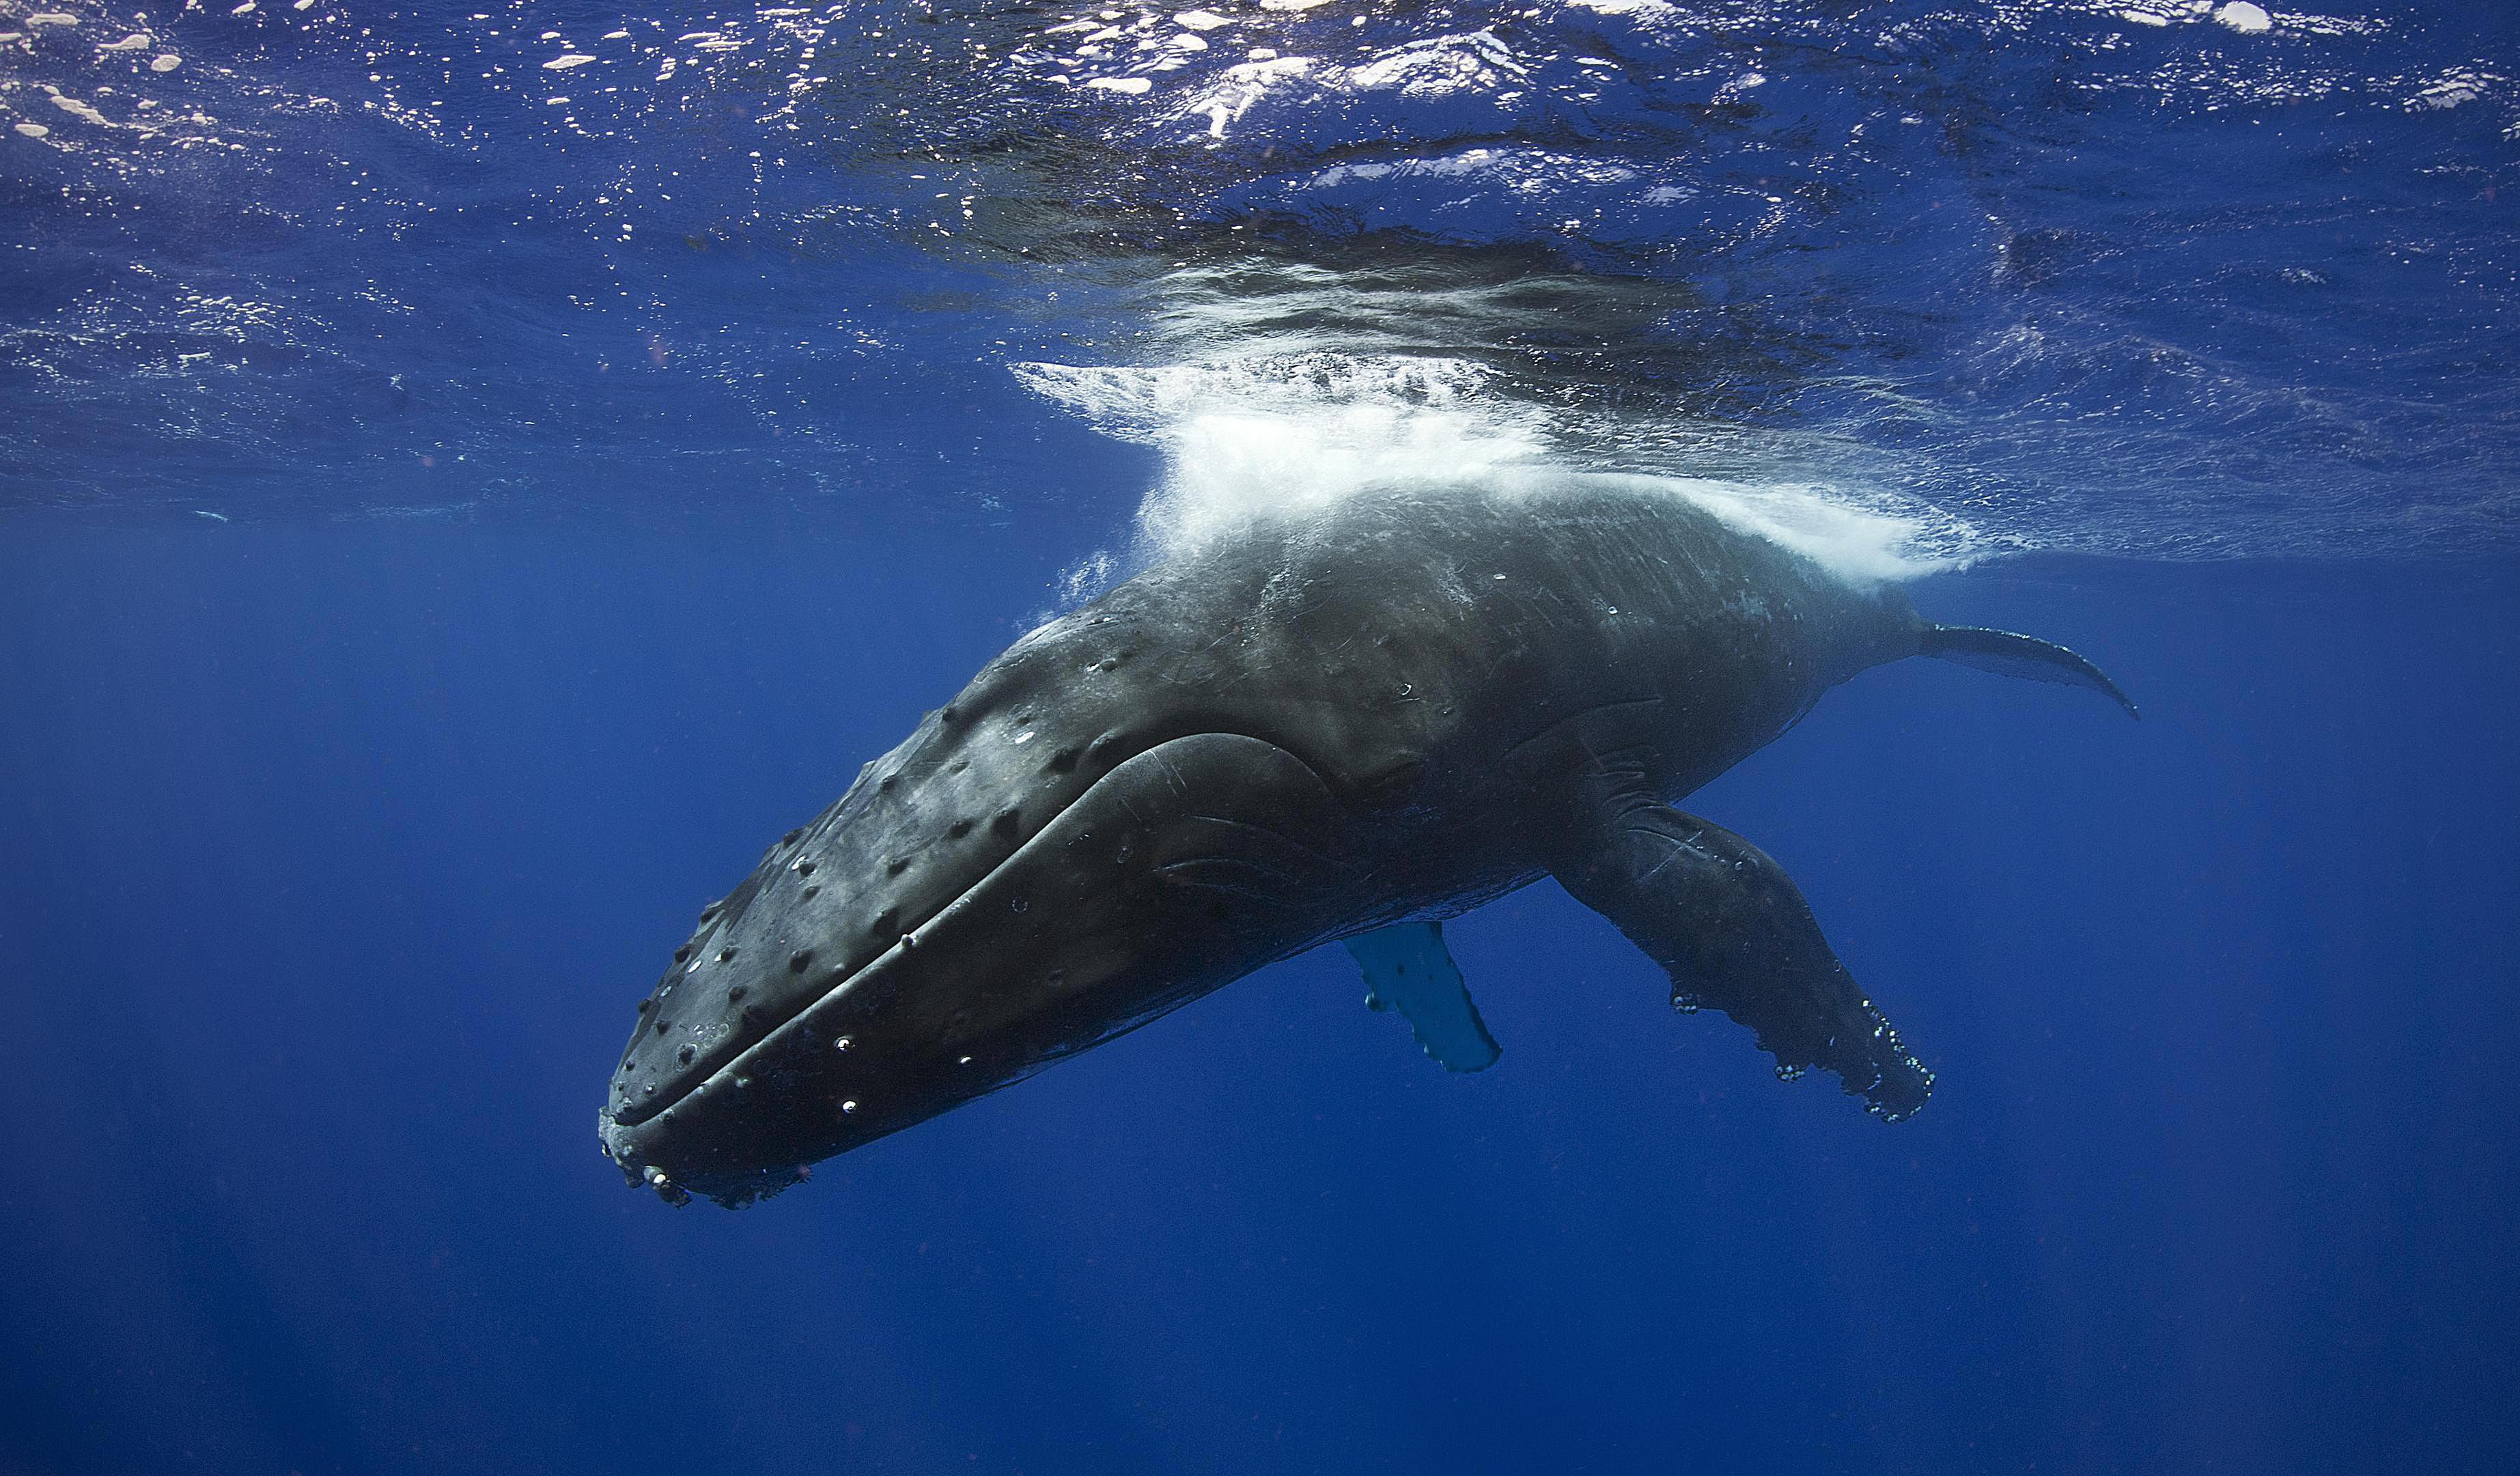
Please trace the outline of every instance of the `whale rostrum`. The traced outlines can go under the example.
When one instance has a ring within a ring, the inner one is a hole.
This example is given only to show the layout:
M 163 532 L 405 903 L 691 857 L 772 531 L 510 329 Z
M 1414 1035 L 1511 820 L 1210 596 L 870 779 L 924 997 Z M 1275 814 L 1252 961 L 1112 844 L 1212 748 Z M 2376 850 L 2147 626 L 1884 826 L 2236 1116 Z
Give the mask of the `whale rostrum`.
M 1011 1084 L 1273 962 L 1342 939 L 1363 967 L 1372 1004 L 1404 1013 L 1426 1051 L 1454 1071 L 1481 1070 L 1499 1053 L 1444 946 L 1440 922 L 1547 874 L 1606 917 L 1669 973 L 1676 1006 L 1716 1008 L 1752 1030 L 1783 1075 L 1822 1066 L 1884 1119 L 1916 1111 L 1933 1079 L 1836 958 L 1791 878 L 1747 839 L 1671 806 L 1798 722 L 1827 689 L 1872 666 L 1919 654 L 2092 689 L 2136 712 L 2117 685 L 2078 654 L 2021 635 L 1925 622 L 1896 586 L 1853 583 L 1675 493 L 1599 479 L 1526 491 L 1424 487 L 1369 490 L 1301 515 L 1257 517 L 1018 640 L 810 824 L 785 834 L 738 888 L 708 909 L 641 1010 L 599 1117 L 603 1146 L 630 1178 L 680 1203 L 696 1192 L 737 1205 L 793 1184 L 810 1165 Z

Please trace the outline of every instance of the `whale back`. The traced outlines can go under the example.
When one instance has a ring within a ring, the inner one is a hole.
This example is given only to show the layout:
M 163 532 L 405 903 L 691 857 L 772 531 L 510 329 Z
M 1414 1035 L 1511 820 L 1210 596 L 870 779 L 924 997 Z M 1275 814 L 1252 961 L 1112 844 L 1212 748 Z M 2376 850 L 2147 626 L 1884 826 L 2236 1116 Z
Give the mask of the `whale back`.
M 1079 614 L 1144 629 L 1165 664 L 1145 681 L 1211 725 L 1263 738 L 1306 758 L 1341 792 L 1372 802 L 1444 809 L 1508 769 L 1563 761 L 1559 737 L 1604 727 L 1624 743 L 1648 745 L 1658 787 L 1675 794 L 1702 783 L 1793 725 L 1827 688 L 1872 665 L 1916 653 L 1923 626 L 1898 589 L 1848 582 L 1801 555 L 1735 527 L 1678 494 L 1577 482 L 1517 493 L 1419 487 L 1359 495 L 1308 517 L 1256 522 L 1196 555 L 1147 572 Z

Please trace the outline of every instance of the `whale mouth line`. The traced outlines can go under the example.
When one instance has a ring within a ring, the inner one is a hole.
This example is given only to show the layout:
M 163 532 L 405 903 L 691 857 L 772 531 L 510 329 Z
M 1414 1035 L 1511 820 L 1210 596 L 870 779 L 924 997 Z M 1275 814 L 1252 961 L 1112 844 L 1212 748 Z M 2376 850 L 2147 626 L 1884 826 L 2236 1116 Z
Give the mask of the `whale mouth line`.
M 625 1132 L 643 1127 L 706 1092 L 724 1092 L 762 1050 L 774 1044 L 798 1021 L 907 952 L 899 939 L 805 1001 L 707 1073 L 692 1078 L 688 1086 L 672 1095 L 616 1108 L 608 1104 L 601 1115 L 612 1130 Z M 1284 745 L 1274 739 L 1218 729 L 1160 738 L 1121 760 L 1047 817 L 1032 835 L 902 933 L 914 949 L 926 932 L 1026 853 L 1067 814 L 1094 794 L 1120 767 L 1170 742 L 1213 732 L 1226 736 L 1246 737 L 1284 750 Z M 1285 749 L 1309 770 L 1314 766 Z
M 607 1119 L 616 1128 L 626 1130 L 646 1125 L 708 1090 L 726 1090 L 718 1084 L 736 1074 L 762 1049 L 773 1044 L 795 1023 L 904 953 L 904 938 L 915 948 L 921 935 L 1017 858 L 1031 844 L 1030 838 L 905 930 L 902 936 L 818 993 L 810 996 L 709 1072 L 696 1077 L 679 1093 L 634 1105 L 635 1114 L 608 1110 Z M 1093 791 L 1090 785 L 1046 821 L 1043 829 Z

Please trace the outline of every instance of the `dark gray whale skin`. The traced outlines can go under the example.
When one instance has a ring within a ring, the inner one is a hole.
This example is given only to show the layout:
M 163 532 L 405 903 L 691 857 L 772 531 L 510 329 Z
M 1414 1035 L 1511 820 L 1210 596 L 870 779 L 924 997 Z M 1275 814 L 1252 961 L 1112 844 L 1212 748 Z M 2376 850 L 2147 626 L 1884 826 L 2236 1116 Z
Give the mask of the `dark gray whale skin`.
M 1877 664 L 1927 653 L 2124 695 L 2088 661 L 2025 637 L 1930 625 L 1895 586 L 1859 587 L 1662 489 L 1598 478 L 1526 491 L 1423 487 L 1361 492 L 1310 515 L 1258 519 L 1018 640 L 811 824 L 782 837 L 742 885 L 709 909 L 641 1011 L 600 1115 L 605 1152 L 675 1203 L 697 1190 L 733 1206 L 788 1186 L 813 1162 L 905 1128 L 1126 1031 L 1269 962 L 1399 920 L 1449 917 L 1548 873 L 1609 917 L 1672 974 L 1677 1006 L 1714 1006 L 1754 1028 L 1784 1073 L 1823 1065 L 1887 1118 L 1920 1106 L 1932 1080 L 1836 962 L 1790 879 L 1748 841 L 1668 807 L 1794 725 L 1828 688 Z

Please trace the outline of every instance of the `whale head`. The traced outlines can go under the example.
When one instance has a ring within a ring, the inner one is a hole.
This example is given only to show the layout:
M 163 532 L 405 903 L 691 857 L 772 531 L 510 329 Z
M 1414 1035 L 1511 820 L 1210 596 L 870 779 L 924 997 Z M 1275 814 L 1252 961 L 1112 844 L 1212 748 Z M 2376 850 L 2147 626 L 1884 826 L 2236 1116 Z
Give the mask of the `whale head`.
M 1124 639 L 1090 619 L 1072 619 L 1011 649 L 811 824 L 786 833 L 737 890 L 708 907 L 649 998 L 609 1084 L 599 1126 L 605 1150 L 631 1177 L 678 1203 L 695 1191 L 735 1206 L 801 1180 L 808 1166 L 1000 1088 L 1338 930 L 1340 806 L 1315 770 L 1285 749 L 1256 738 L 1210 731 L 1180 732 L 1112 697 Z

